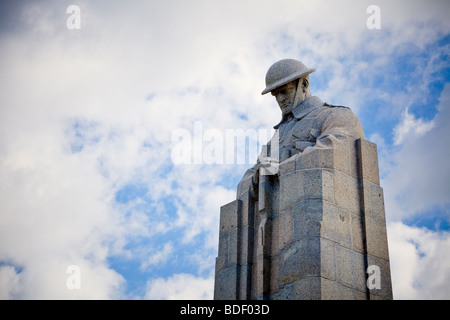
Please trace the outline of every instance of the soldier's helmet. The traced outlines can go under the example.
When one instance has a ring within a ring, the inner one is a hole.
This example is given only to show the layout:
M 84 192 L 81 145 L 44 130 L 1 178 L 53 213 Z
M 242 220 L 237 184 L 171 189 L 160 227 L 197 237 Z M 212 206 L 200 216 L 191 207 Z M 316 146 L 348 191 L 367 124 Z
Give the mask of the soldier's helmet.
M 293 59 L 283 59 L 273 64 L 267 71 L 265 80 L 266 84 L 266 88 L 260 93 L 263 95 L 283 85 L 300 78 L 311 73 L 315 71 L 315 69 L 310 69 L 306 67 L 303 63 L 297 60 Z

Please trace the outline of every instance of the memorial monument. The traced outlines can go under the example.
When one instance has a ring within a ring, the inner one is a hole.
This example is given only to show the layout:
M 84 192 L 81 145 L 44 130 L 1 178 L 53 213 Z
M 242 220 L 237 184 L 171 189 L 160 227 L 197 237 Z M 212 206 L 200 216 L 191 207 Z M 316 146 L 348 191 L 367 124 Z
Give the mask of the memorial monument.
M 306 67 L 302 62 L 292 59 L 284 59 L 272 65 L 266 73 L 266 87 L 261 94 L 271 93 L 275 98 L 282 112 L 282 121 L 275 126 L 275 134 L 262 151 L 257 163 L 245 173 L 237 188 L 237 199 L 221 207 L 218 256 L 216 260 L 214 299 L 252 300 L 263 299 L 392 299 L 392 292 L 384 208 L 383 191 L 380 186 L 376 145 L 364 139 L 364 132 L 358 119 L 349 108 L 325 103 L 319 98 L 311 95 L 309 88 L 309 75 L 316 70 Z

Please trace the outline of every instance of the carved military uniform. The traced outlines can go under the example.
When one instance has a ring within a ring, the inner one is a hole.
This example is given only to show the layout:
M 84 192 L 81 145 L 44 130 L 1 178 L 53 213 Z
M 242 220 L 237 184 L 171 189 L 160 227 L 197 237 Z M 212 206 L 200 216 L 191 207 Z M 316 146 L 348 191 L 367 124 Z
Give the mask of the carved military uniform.
M 279 161 L 280 163 L 297 154 L 301 155 L 317 149 L 338 148 L 341 142 L 346 142 L 348 137 L 354 140 L 365 137 L 360 121 L 349 108 L 341 106 L 336 106 L 325 103 L 318 97 L 313 96 L 308 98 L 301 103 L 288 115 L 284 115 L 282 121 L 273 128 L 279 129 Z M 247 171 L 242 180 L 248 179 L 262 165 L 258 162 L 255 166 Z
M 333 148 L 343 135 L 350 136 L 354 139 L 363 138 L 364 135 L 362 127 L 358 119 L 349 108 L 340 106 L 334 106 L 323 102 L 320 98 L 314 96 L 305 100 L 292 111 L 292 115 L 283 118 L 282 122 L 274 127 L 279 130 L 279 151 L 280 149 L 279 161 L 281 162 L 294 155 L 299 153 L 308 152 L 308 148 Z

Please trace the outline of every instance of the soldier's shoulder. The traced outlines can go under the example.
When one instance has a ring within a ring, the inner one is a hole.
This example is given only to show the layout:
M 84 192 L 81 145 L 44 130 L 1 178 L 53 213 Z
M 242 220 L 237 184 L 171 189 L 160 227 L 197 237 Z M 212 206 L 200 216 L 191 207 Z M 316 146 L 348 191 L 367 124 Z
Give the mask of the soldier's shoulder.
M 335 127 L 346 128 L 345 133 L 356 138 L 360 137 L 364 137 L 364 133 L 360 122 L 358 118 L 354 113 L 349 107 L 339 106 L 334 106 L 330 105 L 326 106 L 324 103 L 324 108 L 327 108 L 327 111 L 322 113 L 323 115 L 322 120 L 324 126 L 329 127 Z
M 322 107 L 322 111 L 326 111 L 323 113 L 328 114 L 340 114 L 344 115 L 353 116 L 354 114 L 350 107 L 339 105 L 333 105 L 326 102 L 325 102 Z
M 327 118 L 331 116 L 332 117 L 336 116 L 341 115 L 345 117 L 348 113 L 350 117 L 352 113 L 351 109 L 345 106 L 335 105 L 330 104 L 326 102 L 325 101 L 322 105 L 315 110 L 313 117 L 317 117 L 321 119 Z
M 320 120 L 327 124 L 341 125 L 345 126 L 346 125 L 351 125 L 359 121 L 356 116 L 353 112 L 349 107 L 334 105 L 329 104 L 325 102 L 319 115 Z
M 339 110 L 352 110 L 349 107 L 340 105 L 335 105 L 325 102 L 323 104 L 324 109 L 325 108 L 327 108 Z

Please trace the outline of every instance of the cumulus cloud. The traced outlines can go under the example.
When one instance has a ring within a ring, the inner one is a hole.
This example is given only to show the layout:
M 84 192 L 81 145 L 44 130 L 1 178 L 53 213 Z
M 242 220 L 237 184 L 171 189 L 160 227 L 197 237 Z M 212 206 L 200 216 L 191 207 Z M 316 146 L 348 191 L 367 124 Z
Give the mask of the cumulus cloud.
M 20 298 L 59 298 L 72 296 L 65 286 L 65 272 L 68 265 L 79 264 L 86 278 L 96 279 L 97 286 L 83 292 L 86 298 L 93 297 L 111 297 L 107 289 L 122 282 L 121 276 L 108 268 L 105 262 L 110 246 L 114 241 L 113 233 L 119 237 L 122 232 L 120 226 L 121 217 L 110 208 L 107 193 L 108 187 L 94 165 L 63 153 L 59 138 L 53 139 L 34 133 L 35 140 L 11 146 L 8 155 L 2 158 L 1 185 L 0 199 L 2 203 L 1 240 L 0 254 L 4 263 L 15 268 L 20 279 L 19 283 L 27 289 Z M 59 275 L 52 278 L 52 274 Z
M 394 297 L 400 299 L 446 299 L 450 298 L 447 288 L 450 284 L 450 256 L 449 252 L 450 236 L 448 232 L 440 230 L 440 223 L 448 224 L 450 220 L 449 201 L 450 171 L 446 160 L 450 155 L 450 145 L 447 137 L 450 133 L 447 123 L 450 119 L 450 86 L 446 84 L 441 95 L 436 116 L 431 121 L 426 122 L 421 119 L 414 119 L 411 114 L 405 113 L 403 121 L 399 123 L 394 132 L 401 133 L 400 148 L 388 147 L 381 143 L 380 167 L 385 169 L 385 177 L 381 180 L 384 188 L 387 217 L 389 221 L 388 226 L 390 257 L 392 269 L 392 278 L 394 290 Z M 422 220 L 431 221 L 436 217 L 440 219 L 433 225 L 425 227 L 408 226 L 406 221 Z
M 164 244 L 161 250 L 154 253 L 149 256 L 147 260 L 141 266 L 142 268 L 146 268 L 153 265 L 159 264 L 163 264 L 168 260 L 170 256 L 173 252 L 173 244 L 170 242 Z
M 167 277 L 151 274 L 146 298 L 212 298 L 212 271 L 217 248 L 219 207 L 234 199 L 236 183 L 249 165 L 174 165 L 171 161 L 171 135 L 176 128 L 192 129 L 194 121 L 201 120 L 205 129 L 271 129 L 281 116 L 273 100 L 261 95 L 266 70 L 275 60 L 288 57 L 299 58 L 307 65 L 318 69 L 312 84 L 313 93 L 332 103 L 349 105 L 358 113 L 364 113 L 363 101 L 370 95 L 383 95 L 382 90 L 373 85 L 370 89 L 361 86 L 361 74 L 382 74 L 391 68 L 390 54 L 424 48 L 450 30 L 443 1 L 424 10 L 421 2 L 381 1 L 382 27 L 387 33 L 370 32 L 366 27 L 366 9 L 370 1 L 300 1 L 191 2 L 177 1 L 152 2 L 140 1 L 119 5 L 104 1 L 78 1 L 81 11 L 81 30 L 68 30 L 65 25 L 66 9 L 72 2 L 26 1 L 7 6 L 2 2 L 0 25 L 0 105 L 0 298 L 125 298 L 126 279 L 111 265 L 110 258 L 115 255 L 149 270 L 170 261 L 169 256 L 181 256 L 180 246 L 195 244 L 197 248 L 181 259 L 190 264 L 195 275 L 179 272 Z M 404 106 L 420 95 L 398 95 L 395 116 L 404 120 L 397 130 L 402 149 L 394 158 L 400 170 L 385 180 L 387 204 L 404 212 L 441 202 L 446 191 L 446 175 L 433 172 L 419 176 L 429 183 L 435 178 L 442 190 L 432 194 L 433 188 L 414 189 L 411 194 L 418 197 L 403 208 L 397 198 L 412 181 L 408 174 L 432 159 L 431 152 L 421 153 L 420 147 L 434 144 L 435 156 L 447 156 L 432 135 L 445 136 L 444 120 L 438 120 L 447 112 L 441 102 L 441 115 L 433 120 L 434 127 L 426 127 L 428 122 L 412 115 L 407 120 Z M 66 287 L 66 268 L 77 264 L 81 271 L 81 290 L 71 290 Z M 428 85 L 434 74 L 427 71 L 442 69 L 440 53 L 421 69 Z M 397 197 L 388 204 L 390 193 Z M 368 51 L 373 59 L 363 59 Z M 421 160 L 405 162 L 408 157 Z M 424 127 L 417 136 L 418 125 Z M 441 162 L 442 172 L 448 172 Z M 167 240 L 174 233 L 177 238 Z
M 0 288 L 2 288 L 0 292 L 0 299 L 4 300 L 8 299 L 12 299 L 16 298 L 19 293 L 20 287 L 19 278 L 20 278 L 17 272 L 14 267 L 6 265 L 0 267 Z
M 147 290 L 145 298 L 152 300 L 194 300 L 200 300 L 211 299 L 213 292 L 213 278 L 204 278 L 198 277 L 188 274 L 176 274 L 166 279 L 160 278 L 149 280 L 147 284 Z
M 394 130 L 394 144 L 397 145 L 401 144 L 407 135 L 413 135 L 418 137 L 424 134 L 432 129 L 435 124 L 431 121 L 425 121 L 422 119 L 416 119 L 414 115 L 408 112 L 408 109 L 405 109 L 404 113 L 403 120 Z
M 449 232 L 434 232 L 425 228 L 419 228 L 407 226 L 400 222 L 396 222 L 388 224 L 388 231 L 391 266 L 391 272 L 395 299 L 450 299 L 448 288 L 450 281 L 450 244 L 450 236 Z
M 381 155 L 385 159 L 389 159 L 390 163 L 383 163 L 388 172 L 383 180 L 386 191 L 386 203 L 392 219 L 399 219 L 423 212 L 436 206 L 445 209 L 449 202 L 448 195 L 450 191 L 450 170 L 445 159 L 450 157 L 450 141 L 446 138 L 450 133 L 447 123 L 450 119 L 450 86 L 446 84 L 441 95 L 437 113 L 433 120 L 426 122 L 421 119 L 415 119 L 406 112 L 403 121 L 399 123 L 394 132 L 401 134 L 401 145 L 399 149 L 384 149 L 389 155 Z

